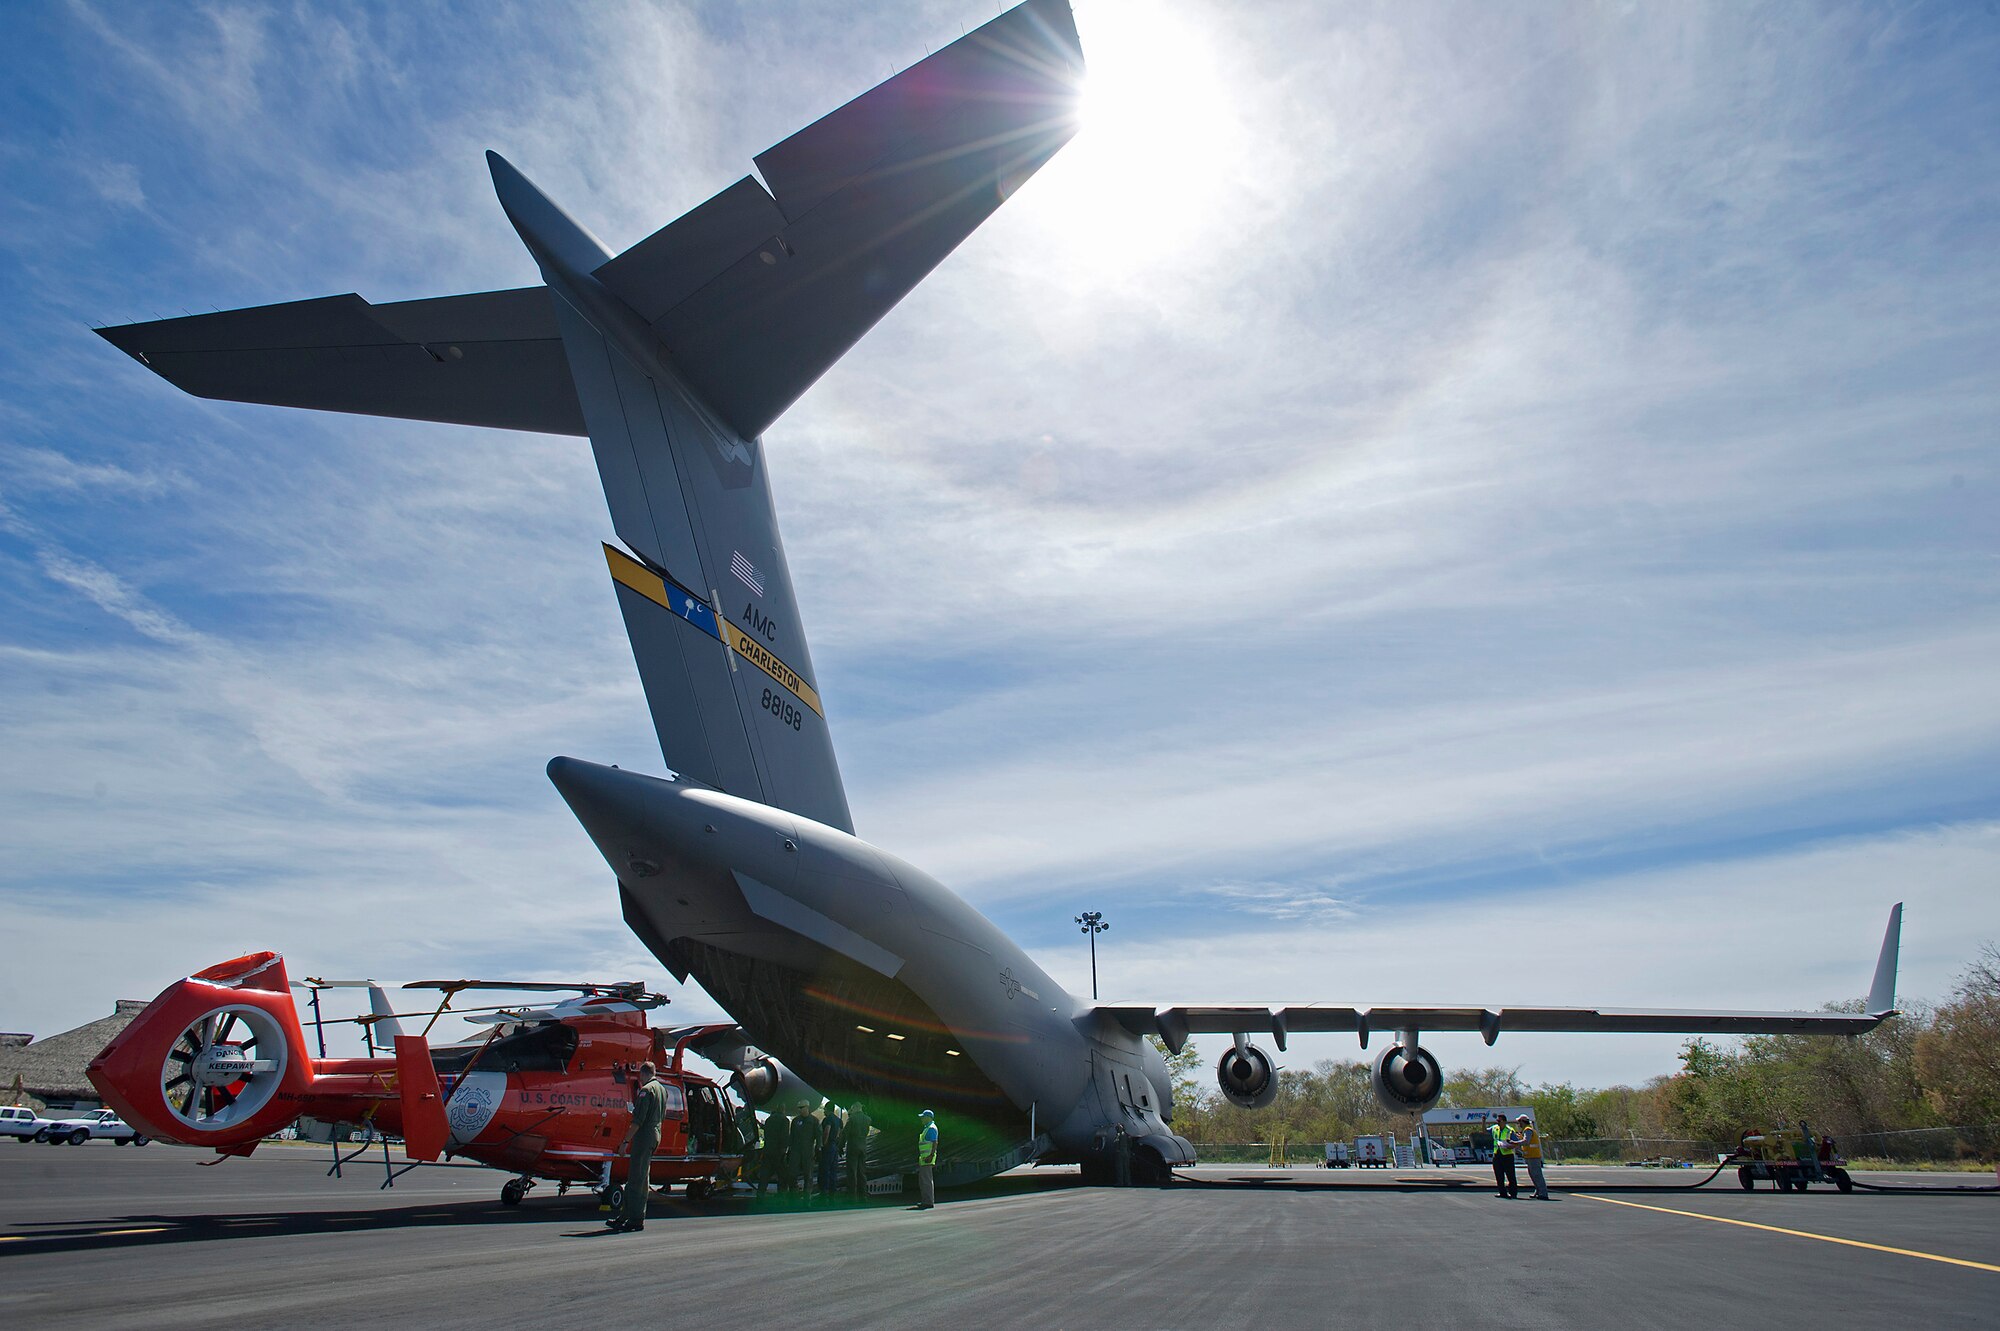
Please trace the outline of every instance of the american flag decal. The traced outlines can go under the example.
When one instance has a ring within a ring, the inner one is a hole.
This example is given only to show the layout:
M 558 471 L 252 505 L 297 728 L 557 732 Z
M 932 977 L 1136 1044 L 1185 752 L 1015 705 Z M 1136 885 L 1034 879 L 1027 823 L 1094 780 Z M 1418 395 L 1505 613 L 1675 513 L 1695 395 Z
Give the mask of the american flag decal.
M 732 550 L 730 568 L 733 576 L 759 596 L 765 595 L 765 585 L 761 576 L 755 566 L 741 552 Z

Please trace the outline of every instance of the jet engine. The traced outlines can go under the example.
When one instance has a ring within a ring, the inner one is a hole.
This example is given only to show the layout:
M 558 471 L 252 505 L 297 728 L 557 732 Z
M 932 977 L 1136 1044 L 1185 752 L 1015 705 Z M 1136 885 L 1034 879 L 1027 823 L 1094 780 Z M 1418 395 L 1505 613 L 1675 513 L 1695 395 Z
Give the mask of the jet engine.
M 1276 1097 L 1278 1086 L 1277 1069 L 1267 1054 L 1254 1044 L 1247 1043 L 1226 1049 L 1217 1066 L 1218 1085 L 1225 1099 L 1242 1109 L 1260 1109 L 1269 1105 Z
M 816 1105 L 820 1096 L 786 1066 L 768 1054 L 753 1049 L 746 1051 L 746 1058 L 731 1072 L 730 1085 L 748 1104 L 761 1109 L 768 1106 L 781 1107 L 787 1110 L 799 1099 L 811 1099 Z
M 1393 1044 L 1384 1049 L 1374 1062 L 1371 1079 L 1374 1092 L 1379 1103 L 1391 1113 L 1406 1114 L 1421 1113 L 1435 1104 L 1442 1092 L 1443 1080 L 1439 1063 L 1429 1052 L 1416 1045 Z

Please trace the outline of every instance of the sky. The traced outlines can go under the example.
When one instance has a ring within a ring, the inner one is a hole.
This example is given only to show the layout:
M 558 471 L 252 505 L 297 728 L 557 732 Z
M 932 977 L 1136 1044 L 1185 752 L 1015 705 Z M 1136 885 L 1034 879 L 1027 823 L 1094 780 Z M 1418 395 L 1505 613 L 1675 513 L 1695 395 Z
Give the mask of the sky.
M 950 883 L 1079 994 L 1092 982 L 1077 911 L 1105 913 L 1098 964 L 1106 1000 L 1812 1007 L 1864 993 L 1889 903 L 1907 900 L 1901 992 L 1935 1001 L 2000 926 L 2000 213 L 2000 12 L 1992 5 L 1076 3 L 1090 73 L 1082 132 L 764 436 L 776 501 L 858 832 Z M 677 1018 L 714 1015 L 622 928 L 612 877 L 542 774 L 553 754 L 663 770 L 598 547 L 610 526 L 585 441 L 190 399 L 97 339 L 92 326 L 353 291 L 377 302 L 529 284 L 537 274 L 493 198 L 482 151 L 501 151 L 617 251 L 744 175 L 754 154 L 998 11 L 983 4 L 45 4 L 0 8 L 0 943 L 0 1027 L 52 1034 L 244 950 L 282 950 L 295 976 L 643 978 L 669 988 Z M 1632 1083 L 1674 1069 L 1675 1036 L 1427 1039 L 1446 1066 L 1517 1065 L 1527 1082 Z M 1351 1039 L 1297 1039 L 1284 1062 L 1355 1056 Z

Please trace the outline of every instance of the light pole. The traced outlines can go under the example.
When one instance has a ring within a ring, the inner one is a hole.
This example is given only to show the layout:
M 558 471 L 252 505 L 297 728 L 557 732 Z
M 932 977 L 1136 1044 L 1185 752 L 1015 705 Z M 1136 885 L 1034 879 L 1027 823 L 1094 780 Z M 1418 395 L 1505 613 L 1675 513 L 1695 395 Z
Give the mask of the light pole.
M 1104 920 L 1101 912 L 1085 912 L 1075 917 L 1075 921 L 1081 926 L 1081 931 L 1090 936 L 1093 1002 L 1098 999 L 1098 985 L 1095 949 L 1095 938 L 1097 934 L 1107 930 L 1110 926 Z

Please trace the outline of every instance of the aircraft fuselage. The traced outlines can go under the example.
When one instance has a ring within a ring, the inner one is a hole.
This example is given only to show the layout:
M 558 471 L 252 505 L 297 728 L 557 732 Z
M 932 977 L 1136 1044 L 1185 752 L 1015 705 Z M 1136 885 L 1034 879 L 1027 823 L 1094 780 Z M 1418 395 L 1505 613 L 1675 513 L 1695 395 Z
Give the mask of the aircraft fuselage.
M 837 1098 L 866 1097 L 878 1122 L 895 1106 L 935 1108 L 972 1137 L 954 1157 L 1003 1166 L 1036 1135 L 1046 1136 L 1042 1159 L 1088 1159 L 1119 1125 L 1170 1166 L 1192 1160 L 1192 1149 L 1170 1129 L 1170 1087 L 1163 1060 L 1154 1048 L 1067 992 L 1007 936 L 951 890 L 908 863 L 838 829 L 682 780 L 663 780 L 561 757 L 549 765 L 550 776 L 617 875 L 633 930 L 678 976 L 694 978 L 768 1050 L 818 1089 Z

